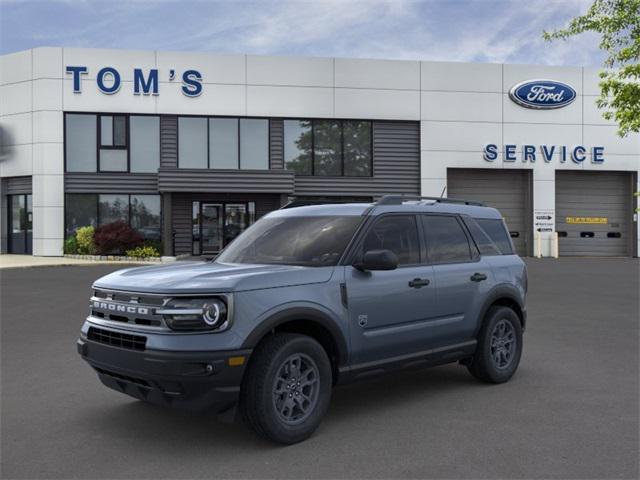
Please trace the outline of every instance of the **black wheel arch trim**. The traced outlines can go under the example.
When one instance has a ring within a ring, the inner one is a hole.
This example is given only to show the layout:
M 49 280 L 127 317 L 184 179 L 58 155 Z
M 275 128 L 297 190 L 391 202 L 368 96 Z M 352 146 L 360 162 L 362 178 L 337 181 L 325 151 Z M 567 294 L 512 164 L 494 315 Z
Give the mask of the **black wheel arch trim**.
M 495 303 L 501 300 L 508 300 L 518 305 L 519 308 L 522 314 L 516 313 L 521 318 L 522 330 L 524 332 L 526 325 L 526 308 L 519 292 L 515 286 L 507 284 L 502 284 L 494 287 L 487 295 L 480 312 L 478 324 L 475 334 L 477 336 L 485 317 L 490 307 Z
M 241 348 L 255 348 L 260 341 L 272 330 L 286 323 L 293 321 L 307 321 L 315 323 L 327 330 L 332 337 L 337 349 L 338 363 L 337 367 L 344 365 L 348 362 L 349 354 L 346 338 L 340 328 L 330 316 L 323 312 L 317 309 L 309 307 L 293 307 L 275 313 L 264 320 L 248 335 L 243 343 Z

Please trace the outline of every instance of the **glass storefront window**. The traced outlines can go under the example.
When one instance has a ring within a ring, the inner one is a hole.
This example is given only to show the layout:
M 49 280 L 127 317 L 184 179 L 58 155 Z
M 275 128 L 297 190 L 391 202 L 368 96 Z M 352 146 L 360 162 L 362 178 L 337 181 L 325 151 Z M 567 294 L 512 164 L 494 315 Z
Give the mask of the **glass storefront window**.
M 145 239 L 160 242 L 161 238 L 161 201 L 159 195 L 130 195 L 130 207 L 131 217 L 130 221 L 131 227 L 138 231 Z
M 137 172 L 156 173 L 159 167 L 160 153 L 160 119 L 156 116 L 130 116 L 130 168 L 131 172 Z
M 285 168 L 291 170 L 300 175 L 312 175 L 312 129 L 310 120 L 284 120 L 284 154 Z
M 129 222 L 129 200 L 128 195 L 116 195 L 108 194 L 106 195 L 99 195 L 98 208 L 98 214 L 99 224 L 102 225 L 108 224 L 120 220 L 127 222 Z
M 314 123 L 313 135 L 314 139 L 314 174 L 322 176 L 338 176 L 342 175 L 341 157 L 342 148 L 341 133 L 341 125 L 339 121 L 322 120 Z
M 181 168 L 208 168 L 208 161 L 207 157 L 208 153 L 208 133 L 207 118 L 191 117 L 178 117 L 178 166 Z
M 219 169 L 239 169 L 238 156 L 238 125 L 239 123 L 237 118 L 211 118 L 209 121 L 210 168 Z
M 100 171 L 107 172 L 127 172 L 127 151 L 123 149 L 100 149 Z
M 85 114 L 67 114 L 65 118 L 65 138 L 66 160 L 66 170 L 70 172 L 95 172 L 97 168 L 96 148 L 97 136 L 97 116 Z
M 265 119 L 240 119 L 240 169 L 269 169 L 269 121 Z
M 97 226 L 97 214 L 98 196 L 94 194 L 67 194 L 65 198 L 66 203 L 65 208 L 65 217 L 66 215 L 65 228 L 66 236 L 74 235 L 78 228 L 86 226 Z
M 343 121 L 344 167 L 344 176 L 371 176 L 371 159 L 372 155 L 371 148 L 371 122 L 367 121 Z

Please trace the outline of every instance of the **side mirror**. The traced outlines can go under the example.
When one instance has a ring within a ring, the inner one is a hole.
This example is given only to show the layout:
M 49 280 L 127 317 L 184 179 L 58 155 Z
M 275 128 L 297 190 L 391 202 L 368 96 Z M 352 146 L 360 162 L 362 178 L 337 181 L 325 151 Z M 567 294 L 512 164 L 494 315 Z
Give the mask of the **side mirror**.
M 361 271 L 390 270 L 396 269 L 398 265 L 398 257 L 394 252 L 384 249 L 372 250 L 365 252 L 361 259 L 353 264 L 353 267 Z

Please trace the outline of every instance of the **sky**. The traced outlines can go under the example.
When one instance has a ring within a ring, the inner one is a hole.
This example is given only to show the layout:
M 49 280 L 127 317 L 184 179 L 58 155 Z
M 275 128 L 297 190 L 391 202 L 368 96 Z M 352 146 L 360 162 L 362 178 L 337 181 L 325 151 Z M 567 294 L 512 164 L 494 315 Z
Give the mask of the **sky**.
M 604 57 L 598 48 L 598 36 L 588 34 L 566 41 L 545 42 L 541 37 L 542 31 L 563 27 L 573 17 L 586 11 L 593 0 L 350 0 L 281 1 L 121 0 L 0 0 L 0 54 L 42 46 L 51 46 L 196 51 L 257 54 L 404 59 L 563 65 L 600 65 Z

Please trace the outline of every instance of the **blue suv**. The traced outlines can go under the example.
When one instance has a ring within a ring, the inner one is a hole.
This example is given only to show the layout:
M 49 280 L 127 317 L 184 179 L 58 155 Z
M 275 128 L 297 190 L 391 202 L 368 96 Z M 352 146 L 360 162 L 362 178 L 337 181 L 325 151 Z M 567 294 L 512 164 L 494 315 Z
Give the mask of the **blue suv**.
M 247 424 L 263 437 L 286 444 L 302 441 L 314 432 L 328 408 L 333 386 L 395 369 L 460 362 L 474 377 L 489 383 L 504 383 L 514 375 L 521 357 L 526 317 L 527 274 L 524 262 L 516 255 L 500 212 L 478 203 L 425 197 L 386 196 L 372 204 L 289 205 L 260 219 L 210 262 L 199 261 L 126 269 L 108 275 L 94 282 L 89 315 L 82 327 L 77 351 L 92 366 L 106 386 L 145 401 L 171 406 L 210 410 L 232 419 L 238 409 Z

